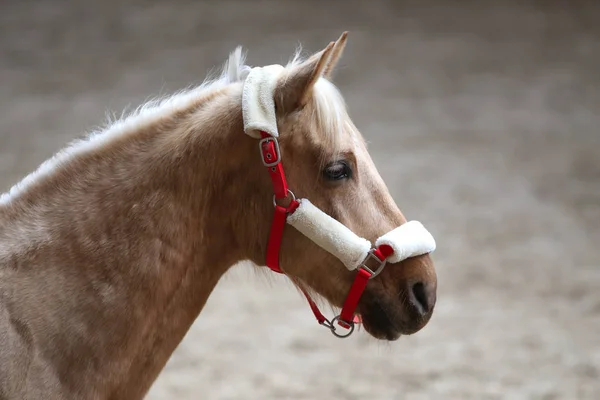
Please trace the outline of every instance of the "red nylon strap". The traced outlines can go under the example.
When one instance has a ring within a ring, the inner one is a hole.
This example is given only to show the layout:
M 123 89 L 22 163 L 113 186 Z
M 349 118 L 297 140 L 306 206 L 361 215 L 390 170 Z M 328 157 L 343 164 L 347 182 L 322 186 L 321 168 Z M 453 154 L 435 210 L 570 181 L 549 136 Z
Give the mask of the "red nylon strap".
M 278 273 L 285 274 L 281 269 L 279 262 L 279 255 L 283 233 L 285 226 L 288 213 L 292 213 L 299 205 L 299 201 L 293 200 L 291 204 L 286 208 L 276 205 L 267 248 L 267 254 L 266 265 L 273 271 Z M 299 288 L 306 298 L 313 313 L 319 324 L 323 324 L 327 319 L 320 311 L 318 307 L 301 283 L 292 277 L 289 277 L 295 285 Z
M 267 246 L 266 265 L 272 270 L 276 272 L 283 273 L 279 264 L 279 255 L 283 233 L 286 224 L 286 220 L 288 213 L 293 213 L 299 205 L 299 201 L 293 200 L 287 208 L 276 205 L 275 208 L 274 215 L 271 227 Z
M 381 245 L 373 251 L 376 256 L 382 261 L 386 259 L 392 255 L 394 251 L 392 247 L 388 245 L 382 244 L 384 245 Z
M 288 196 L 288 187 L 287 183 L 281 162 L 278 162 L 276 165 L 267 167 L 272 181 L 276 199 L 282 199 Z M 275 139 L 274 139 L 261 142 L 261 151 L 264 164 L 270 164 L 276 162 L 280 156 L 278 152 L 278 148 L 275 144 Z M 260 132 L 263 139 L 273 138 L 265 132 Z
M 371 277 L 371 273 L 363 268 L 359 268 L 354 281 L 343 305 L 343 307 L 337 324 L 347 329 L 350 328 L 351 322 L 357 323 L 356 318 L 354 314 L 361 296 L 365 289 L 368 282 Z M 393 254 L 393 248 L 388 245 L 382 245 L 373 250 L 373 254 L 382 261 Z
M 290 278 L 295 285 L 300 289 L 306 298 L 313 313 L 319 324 L 323 324 L 327 319 L 320 311 L 318 307 L 314 301 L 308 293 L 304 287 L 299 281 L 292 277 L 290 277 Z
M 272 270 L 276 272 L 282 273 L 279 264 L 279 254 L 283 232 L 286 223 L 287 213 L 287 209 L 276 204 L 272 223 L 267 247 L 266 262 L 267 266 Z
M 350 328 L 351 323 L 354 323 L 354 314 L 361 296 L 372 274 L 363 268 L 359 268 L 353 283 L 344 303 L 338 322 L 339 325 L 345 328 Z

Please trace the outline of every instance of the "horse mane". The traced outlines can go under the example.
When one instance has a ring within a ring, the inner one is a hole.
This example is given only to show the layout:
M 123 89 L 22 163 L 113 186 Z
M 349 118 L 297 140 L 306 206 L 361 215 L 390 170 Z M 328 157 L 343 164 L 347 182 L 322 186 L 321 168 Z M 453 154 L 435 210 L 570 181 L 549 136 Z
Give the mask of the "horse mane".
M 8 204 L 12 198 L 24 190 L 32 183 L 49 174 L 62 164 L 67 162 L 74 156 L 91 151 L 115 138 L 131 132 L 136 132 L 178 112 L 184 111 L 201 99 L 232 84 L 243 82 L 251 66 L 245 65 L 246 53 L 241 46 L 237 46 L 229 55 L 218 74 L 209 72 L 203 82 L 197 86 L 181 90 L 166 96 L 152 98 L 128 113 L 124 110 L 120 118 L 115 118 L 114 114 L 106 113 L 107 120 L 104 125 L 71 142 L 53 156 L 42 163 L 39 167 L 13 186 L 6 193 L 0 194 L 0 205 Z M 341 133 L 346 132 L 355 137 L 360 136 L 348 116 L 344 99 L 335 85 L 322 77 L 316 82 L 312 96 L 315 122 L 324 136 L 326 146 L 330 149 L 338 149 Z M 302 49 L 299 45 L 292 57 L 285 66 L 286 69 L 295 67 L 306 61 L 301 55 Z

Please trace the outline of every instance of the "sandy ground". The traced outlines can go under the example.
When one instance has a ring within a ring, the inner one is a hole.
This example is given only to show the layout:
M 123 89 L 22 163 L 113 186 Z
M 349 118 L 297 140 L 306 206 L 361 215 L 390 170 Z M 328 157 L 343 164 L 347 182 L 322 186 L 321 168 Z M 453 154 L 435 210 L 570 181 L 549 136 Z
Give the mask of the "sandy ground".
M 431 323 L 419 334 L 388 344 L 373 340 L 363 331 L 342 342 L 317 326 L 302 297 L 283 279 L 254 273 L 249 266 L 238 266 L 222 280 L 206 307 L 149 393 L 151 399 L 596 399 L 600 390 L 600 25 L 600 3 L 572 1 L 516 2 L 288 1 L 56 1 L 2 1 L 0 7 L 0 191 L 4 191 L 72 138 L 104 122 L 105 113 L 135 106 L 149 97 L 200 82 L 211 67 L 218 66 L 238 43 L 249 48 L 249 64 L 285 63 L 299 42 L 309 51 L 318 50 L 348 28 L 351 38 L 336 80 L 347 100 L 354 119 L 371 144 L 372 154 L 400 207 L 409 218 L 422 220 L 438 239 L 439 302 Z

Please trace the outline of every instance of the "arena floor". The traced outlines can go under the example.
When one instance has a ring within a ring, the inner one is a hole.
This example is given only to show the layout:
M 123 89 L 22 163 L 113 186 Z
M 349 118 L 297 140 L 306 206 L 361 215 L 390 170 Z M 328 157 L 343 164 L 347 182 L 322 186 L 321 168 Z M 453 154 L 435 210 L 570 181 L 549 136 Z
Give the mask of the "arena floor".
M 439 277 L 438 305 L 432 321 L 422 332 L 390 344 L 374 341 L 363 331 L 342 342 L 317 325 L 303 298 L 283 278 L 255 273 L 250 266 L 240 265 L 223 278 L 205 308 L 151 390 L 147 399 L 478 399 L 597 399 L 600 385 L 600 4 L 581 1 L 505 2 L 471 1 L 242 1 L 57 1 L 5 1 L 0 6 L 0 191 L 4 191 L 73 138 L 105 122 L 105 112 L 134 107 L 146 99 L 201 82 L 210 69 L 219 66 L 238 43 L 248 48 L 250 65 L 286 62 L 299 42 L 309 51 L 317 51 L 349 29 L 349 44 L 335 80 L 345 96 L 355 122 L 370 142 L 371 152 L 396 201 L 409 218 L 422 220 L 439 241 L 435 256 Z

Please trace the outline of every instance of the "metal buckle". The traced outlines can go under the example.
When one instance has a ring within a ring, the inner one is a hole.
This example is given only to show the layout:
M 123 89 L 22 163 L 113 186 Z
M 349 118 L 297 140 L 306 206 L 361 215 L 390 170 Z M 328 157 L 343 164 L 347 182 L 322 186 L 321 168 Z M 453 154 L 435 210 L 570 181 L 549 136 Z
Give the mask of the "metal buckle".
M 372 279 L 381 273 L 387 262 L 387 259 L 381 260 L 374 254 L 374 250 L 372 249 L 371 249 L 360 267 L 371 273 L 371 275 L 368 279 Z M 372 258 L 376 260 L 379 264 L 375 271 L 366 266 L 367 261 Z
M 343 321 L 341 321 L 348 325 L 348 331 L 344 334 L 337 333 L 335 325 L 335 322 L 339 320 L 340 319 L 340 315 L 334 317 L 331 321 L 327 320 L 323 321 L 321 324 L 329 329 L 333 335 L 339 338 L 346 338 L 350 336 L 354 331 L 355 327 L 355 325 L 353 321 L 349 322 Z
M 261 159 L 265 167 L 271 167 L 275 166 L 281 162 L 281 154 L 279 144 L 277 139 L 273 137 L 267 137 L 259 140 L 259 150 L 261 155 Z M 276 157 L 275 161 L 271 162 L 267 161 L 264 153 L 263 152 L 263 143 L 267 143 L 271 141 L 275 142 L 274 143 Z

